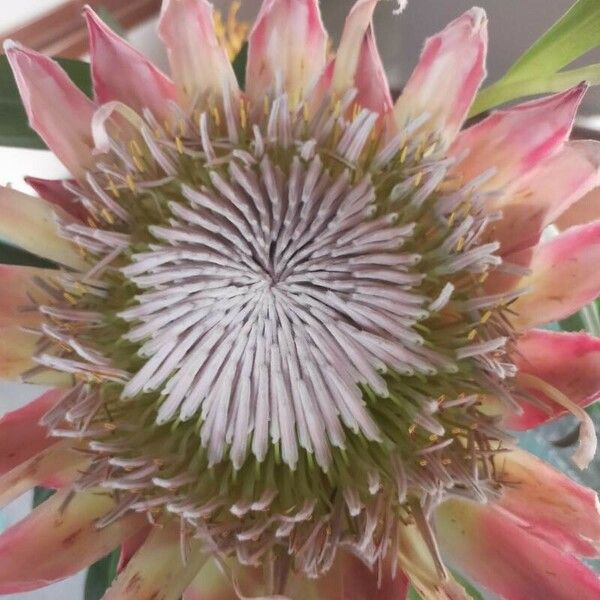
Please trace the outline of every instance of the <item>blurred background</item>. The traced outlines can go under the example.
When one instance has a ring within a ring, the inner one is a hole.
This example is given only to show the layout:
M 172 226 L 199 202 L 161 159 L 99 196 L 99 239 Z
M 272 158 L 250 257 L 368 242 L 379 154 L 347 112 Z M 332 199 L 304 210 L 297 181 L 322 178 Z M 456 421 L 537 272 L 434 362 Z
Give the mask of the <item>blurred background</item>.
M 78 0 L 3 0 L 0 18 L 0 38 L 10 37 L 44 53 L 71 58 L 86 58 L 88 49 L 85 28 L 80 13 L 85 1 Z M 415 64 L 425 38 L 441 29 L 451 20 L 472 6 L 471 0 L 411 0 L 402 16 L 392 16 L 395 2 L 381 2 L 376 14 L 376 31 L 379 46 L 392 88 L 399 91 Z M 490 45 L 488 64 L 488 82 L 497 80 L 519 55 L 568 9 L 573 0 L 479 0 L 478 4 L 486 9 L 489 17 Z M 161 0 L 90 0 L 89 4 L 103 11 L 126 35 L 130 42 L 166 69 L 166 58 L 155 32 Z M 22 179 L 25 174 L 41 177 L 54 178 L 64 175 L 62 168 L 49 153 L 42 151 L 0 148 L 0 185 L 12 184 L 16 188 L 29 191 Z M 82 596 L 84 575 L 40 591 L 12 596 L 16 600 L 79 600 Z M 345 16 L 355 0 L 321 0 L 324 21 L 335 42 L 339 38 Z M 38 386 L 15 386 L 0 384 L 0 412 L 14 409 L 40 393 Z M 31 495 L 12 504 L 0 514 L 0 529 L 24 516 L 31 506 Z M 589 118 L 585 124 L 593 124 L 593 117 L 600 112 L 600 91 L 592 91 L 586 98 L 582 112 Z M 250 22 L 260 7 L 260 0 L 243 0 L 239 17 Z M 231 2 L 227 0 L 215 0 L 216 7 L 226 13 Z M 569 468 L 559 452 L 552 458 L 564 468 Z M 566 432 L 571 426 L 568 422 L 558 426 Z M 538 442 L 534 439 L 527 442 L 535 448 Z M 594 61 L 600 61 L 600 52 Z

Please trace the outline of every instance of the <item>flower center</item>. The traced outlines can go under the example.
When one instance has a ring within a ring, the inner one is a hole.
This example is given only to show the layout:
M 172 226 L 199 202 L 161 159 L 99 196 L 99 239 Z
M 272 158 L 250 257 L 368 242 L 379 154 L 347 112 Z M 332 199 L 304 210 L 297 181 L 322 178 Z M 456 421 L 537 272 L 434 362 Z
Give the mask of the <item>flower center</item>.
M 78 244 L 90 259 L 90 271 L 80 276 L 64 273 L 62 285 L 72 301 L 39 308 L 49 319 L 37 361 L 43 366 L 73 373 L 79 382 L 46 419 L 55 434 L 84 439 L 96 458 L 79 486 L 115 489 L 120 503 L 105 523 L 129 510 L 147 511 L 151 517 L 169 515 L 199 534 L 208 535 L 224 553 L 236 552 L 242 563 L 259 564 L 262 554 L 282 545 L 294 554 L 298 570 L 314 575 L 328 568 L 342 539 L 371 562 L 387 555 L 398 523 L 419 517 L 449 492 L 483 499 L 497 492 L 493 456 L 502 449 L 504 433 L 478 409 L 481 396 L 494 393 L 510 400 L 508 380 L 515 372 L 504 353 L 512 334 L 505 315 L 507 299 L 486 295 L 483 284 L 489 270 L 498 267 L 497 245 L 480 239 L 491 217 L 483 211 L 486 198 L 475 181 L 463 185 L 451 176 L 452 160 L 435 157 L 435 140 L 411 139 L 418 120 L 387 141 L 376 114 L 353 108 L 352 92 L 334 106 L 327 101 L 310 121 L 303 106 L 291 110 L 284 95 L 274 100 L 266 114 L 248 116 L 243 104 L 238 115 L 231 108 L 181 120 L 174 130 L 158 125 L 149 113 L 125 138 L 106 126 L 109 149 L 84 187 L 72 188 L 90 214 L 89 224 L 62 223 L 64 234 Z

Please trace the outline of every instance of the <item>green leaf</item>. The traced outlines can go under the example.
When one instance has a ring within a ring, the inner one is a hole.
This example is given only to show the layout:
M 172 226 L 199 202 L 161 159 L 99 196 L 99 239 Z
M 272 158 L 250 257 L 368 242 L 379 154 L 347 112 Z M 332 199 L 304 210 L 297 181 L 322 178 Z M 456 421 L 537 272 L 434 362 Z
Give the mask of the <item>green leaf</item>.
M 26 114 L 11 70 L 6 56 L 0 56 L 0 146 L 6 146 L 36 149 L 46 149 L 45 144 L 29 126 Z M 69 75 L 76 85 L 88 95 L 91 95 L 91 81 L 89 64 L 81 61 L 65 59 L 56 59 Z
M 559 323 L 561 330 L 568 332 L 576 332 L 581 331 L 585 329 L 580 313 L 575 313 L 575 314 L 563 320 Z
M 517 80 L 503 78 L 496 83 L 482 90 L 478 95 L 470 111 L 470 117 L 475 116 L 490 109 L 515 99 L 534 95 L 561 92 L 586 80 L 592 85 L 600 85 L 600 63 L 588 66 L 553 74 L 536 76 Z
M 561 69 L 600 44 L 600 2 L 596 0 L 578 0 L 563 16 L 518 59 L 507 72 L 504 79 L 521 80 L 528 77 L 546 75 L 555 73 Z
M 33 500 L 32 504 L 32 508 L 35 508 L 44 502 L 52 496 L 55 492 L 55 490 L 38 486 L 34 488 Z
M 4 264 L 30 266 L 45 268 L 57 268 L 56 264 L 19 248 L 0 242 L 0 264 Z
M 84 600 L 100 600 L 115 579 L 117 573 L 117 569 L 120 553 L 120 548 L 118 548 L 92 565 L 88 571 L 85 583 Z
M 406 599 L 407 600 L 422 600 L 421 597 L 415 589 L 411 586 L 409 589 Z
M 474 600 L 484 600 L 484 597 L 480 591 L 466 578 L 461 575 L 455 571 L 452 571 L 453 575 L 458 582 L 463 586 L 469 596 Z
M 600 45 L 600 0 L 577 0 L 569 10 L 544 34 L 526 51 L 520 56 L 501 79 L 480 92 L 470 112 L 471 117 L 512 100 L 534 95 L 561 91 L 586 80 L 595 85 L 600 83 L 600 65 L 593 65 L 582 68 L 559 72 L 565 67 L 594 48 Z
M 232 65 L 239 85 L 241 89 L 245 89 L 245 84 L 246 68 L 248 56 L 248 44 L 246 41 L 233 61 Z

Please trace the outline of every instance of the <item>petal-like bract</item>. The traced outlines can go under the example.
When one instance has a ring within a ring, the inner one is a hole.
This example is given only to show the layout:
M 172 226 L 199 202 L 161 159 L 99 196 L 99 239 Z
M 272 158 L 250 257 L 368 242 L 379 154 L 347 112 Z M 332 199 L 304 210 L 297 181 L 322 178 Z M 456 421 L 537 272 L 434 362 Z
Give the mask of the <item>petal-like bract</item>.
M 0 296 L 0 327 L 15 326 L 34 326 L 40 324 L 41 316 L 38 311 L 30 309 L 32 302 L 41 303 L 49 296 L 42 286 L 52 277 L 54 271 L 45 269 L 13 265 L 0 265 L 0 288 L 2 292 Z
M 220 47 L 213 24 L 213 6 L 205 0 L 166 0 L 163 4 L 159 29 L 161 37 L 167 48 L 173 77 L 178 89 L 180 101 L 186 109 L 193 109 L 199 104 L 206 106 L 219 100 L 226 95 L 231 98 L 238 95 L 239 91 L 234 72 L 224 49 Z
M 525 103 L 512 108 L 494 113 L 481 122 L 461 132 L 450 149 L 452 155 L 458 157 L 459 161 L 454 168 L 455 173 L 467 181 L 492 170 L 493 176 L 488 179 L 485 185 L 486 189 L 496 189 L 513 182 L 519 177 L 527 173 L 562 147 L 571 131 L 577 109 L 587 88 L 585 83 L 571 89 L 550 97 Z
M 532 329 L 519 338 L 515 350 L 515 360 L 520 372 L 532 375 L 551 385 L 579 406 L 586 406 L 600 398 L 600 339 L 583 332 L 579 333 L 557 332 Z M 521 402 L 523 414 L 507 413 L 504 421 L 507 427 L 516 430 L 530 429 L 567 413 L 564 407 L 555 403 L 538 390 L 526 390 L 534 395 L 541 404 L 529 402 Z
M 97 101 L 101 104 L 115 100 L 123 102 L 141 114 L 144 109 L 149 109 L 161 124 L 170 117 L 171 109 L 169 103 L 176 101 L 176 92 L 174 84 L 145 57 L 114 33 L 93 11 L 89 6 L 83 10 L 88 24 L 92 65 L 92 78 Z
M 0 240 L 19 247 L 39 256 L 73 268 L 83 269 L 86 264 L 73 244 L 59 235 L 59 218 L 67 223 L 73 219 L 61 209 L 42 200 L 5 187 L 0 187 Z
M 501 254 L 506 255 L 537 244 L 544 228 L 553 222 L 571 206 L 591 190 L 600 184 L 600 141 L 574 141 L 565 144 L 563 148 L 543 162 L 512 186 L 495 202 L 491 204 L 490 209 L 501 209 L 503 218 L 492 223 L 486 233 L 487 237 L 501 242 Z
M 107 554 L 144 525 L 146 519 L 140 515 L 131 515 L 100 529 L 96 527 L 96 521 L 114 508 L 114 502 L 108 495 L 92 492 L 74 494 L 68 489 L 59 492 L 35 509 L 30 515 L 0 535 L 0 594 L 7 594 L 33 590 L 72 575 Z
M 529 292 L 517 299 L 511 308 L 515 311 L 514 325 L 522 330 L 569 316 L 583 306 L 595 300 L 600 294 L 600 271 L 597 266 L 600 262 L 600 220 L 590 224 L 573 227 L 535 248 L 530 264 L 531 274 L 523 278 L 518 284 L 518 288 L 528 288 Z
M 190 582 L 206 560 L 206 555 L 198 549 L 198 543 L 194 542 L 184 563 L 182 559 L 179 535 L 179 530 L 168 527 L 156 527 L 150 534 L 140 549 L 129 562 L 127 566 L 104 596 L 104 600 L 137 600 L 141 598 L 161 598 L 161 600 L 178 600 Z
M 315 85 L 325 66 L 327 37 L 321 19 L 317 0 L 264 0 L 262 7 L 249 38 L 246 93 L 250 99 L 260 105 L 265 95 L 272 95 L 284 92 L 288 94 L 288 99 L 292 105 L 305 98 Z
M 0 420 L 0 476 L 6 473 L 21 463 L 31 458 L 51 445 L 57 443 L 56 439 L 49 436 L 46 428 L 39 424 L 41 418 L 59 401 L 65 390 L 55 389 L 45 393 L 22 408 L 5 414 Z
M 487 50 L 487 18 L 484 9 L 473 8 L 451 23 L 441 32 L 427 40 L 419 63 L 409 79 L 395 107 L 395 116 L 398 126 L 402 127 L 412 120 L 427 114 L 427 118 L 419 133 L 425 141 L 438 142 L 443 150 L 453 141 L 462 125 L 473 100 L 485 75 L 485 61 Z
M 338 50 L 336 54 L 333 72 L 331 88 L 334 95 L 341 96 L 349 89 L 356 88 L 357 92 L 357 102 L 362 106 L 370 110 L 383 114 L 392 109 L 392 102 L 386 75 L 376 45 L 372 23 L 373 13 L 379 0 L 358 0 L 347 18 Z
M 555 547 L 561 548 L 566 552 L 593 557 L 597 557 L 600 552 L 600 506 L 596 492 L 578 484 L 540 459 L 524 451 L 516 449 L 499 457 L 498 465 L 505 488 L 498 504 L 525 522 L 523 526 L 526 531 L 545 540 Z
M 469 577 L 477 581 L 504 600 L 522 600 L 534 598 L 558 600 L 577 600 L 600 597 L 600 577 L 569 554 L 526 531 L 521 522 L 511 517 L 507 511 L 491 506 L 484 506 L 461 500 L 446 501 L 436 512 L 436 522 L 441 548 L 449 562 Z
M 81 176 L 84 170 L 93 165 L 91 126 L 91 119 L 95 108 L 93 103 L 70 80 L 60 66 L 49 58 L 13 43 L 5 43 L 5 51 L 13 71 L 31 126 L 75 177 Z

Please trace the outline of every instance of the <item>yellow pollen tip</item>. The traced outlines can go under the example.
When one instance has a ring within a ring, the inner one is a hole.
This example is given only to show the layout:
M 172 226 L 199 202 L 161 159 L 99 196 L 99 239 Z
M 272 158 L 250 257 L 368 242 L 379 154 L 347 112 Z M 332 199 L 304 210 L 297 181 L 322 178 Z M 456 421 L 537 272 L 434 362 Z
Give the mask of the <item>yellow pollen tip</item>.
M 135 181 L 131 174 L 127 174 L 126 178 L 126 182 L 128 187 L 132 192 L 136 192 Z
M 488 311 L 481 317 L 480 322 L 481 324 L 485 324 L 491 317 L 493 313 L 491 312 L 493 311 Z
M 109 190 L 115 198 L 119 198 L 120 197 L 120 193 L 115 184 L 113 180 L 109 176 L 108 181 L 108 186 Z
M 404 147 L 401 152 L 400 157 L 400 162 L 402 165 L 405 161 L 407 157 L 408 150 L 408 146 L 404 146 Z
M 101 212 L 102 215 L 106 221 L 110 224 L 114 224 L 115 220 L 111 213 L 105 208 L 103 208 Z

